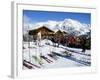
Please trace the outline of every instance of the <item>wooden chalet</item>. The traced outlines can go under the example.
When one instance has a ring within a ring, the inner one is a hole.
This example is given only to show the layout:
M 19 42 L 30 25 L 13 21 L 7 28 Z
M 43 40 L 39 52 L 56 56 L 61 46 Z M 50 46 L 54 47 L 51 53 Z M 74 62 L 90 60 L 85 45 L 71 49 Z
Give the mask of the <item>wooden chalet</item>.
M 41 35 L 42 39 L 49 38 L 50 38 L 54 36 L 54 31 L 51 30 L 44 26 L 41 27 L 37 29 L 31 30 L 29 31 L 29 35 L 33 35 L 33 38 L 36 38 L 38 33 L 41 32 Z

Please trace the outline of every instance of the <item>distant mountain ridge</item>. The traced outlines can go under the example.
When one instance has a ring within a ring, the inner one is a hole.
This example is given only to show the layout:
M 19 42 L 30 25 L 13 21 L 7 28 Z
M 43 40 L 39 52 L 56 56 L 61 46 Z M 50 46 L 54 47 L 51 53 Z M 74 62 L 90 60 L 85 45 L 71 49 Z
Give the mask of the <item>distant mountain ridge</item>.
M 70 19 L 66 19 L 62 21 L 54 21 L 50 20 L 45 22 L 40 22 L 33 25 L 34 24 L 29 25 L 30 29 L 29 27 L 29 30 L 37 29 L 43 26 L 44 26 L 53 31 L 56 32 L 59 30 L 63 32 L 65 32 L 70 34 L 77 35 L 77 36 L 80 35 L 84 35 L 91 31 L 90 26 L 90 24 L 85 24 L 80 22 L 76 20 Z

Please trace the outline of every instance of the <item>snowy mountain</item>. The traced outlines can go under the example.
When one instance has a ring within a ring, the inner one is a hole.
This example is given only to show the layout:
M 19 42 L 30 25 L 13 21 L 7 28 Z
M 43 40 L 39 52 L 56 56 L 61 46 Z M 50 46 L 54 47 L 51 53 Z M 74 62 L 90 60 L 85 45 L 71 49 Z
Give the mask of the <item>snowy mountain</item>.
M 77 35 L 82 35 L 88 33 L 86 32 L 90 32 L 90 26 L 87 25 L 89 24 L 83 24 L 78 21 L 70 19 L 65 19 L 62 23 L 62 27 L 61 25 L 63 31 L 64 30 L 66 32 Z
M 62 21 L 54 21 L 50 20 L 46 22 L 40 22 L 33 25 L 34 24 L 30 24 L 30 30 L 39 28 L 43 26 L 45 26 L 50 29 L 56 32 L 56 31 L 60 30 L 66 32 L 70 34 L 79 35 L 83 35 L 88 33 L 89 31 L 90 33 L 90 24 L 85 24 L 80 22 L 76 20 L 70 19 L 66 19 Z

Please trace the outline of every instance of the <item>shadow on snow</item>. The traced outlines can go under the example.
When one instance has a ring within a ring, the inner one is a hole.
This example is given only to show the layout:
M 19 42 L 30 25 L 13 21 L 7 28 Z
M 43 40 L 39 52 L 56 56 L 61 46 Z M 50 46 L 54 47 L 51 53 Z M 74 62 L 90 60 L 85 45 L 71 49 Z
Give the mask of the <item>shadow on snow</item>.
M 79 60 L 71 56 L 70 57 L 68 56 L 62 55 L 58 53 L 54 52 L 51 52 L 54 54 L 60 57 L 61 57 L 74 61 L 87 66 L 90 66 L 92 64 L 90 62 L 86 62 L 81 60 Z

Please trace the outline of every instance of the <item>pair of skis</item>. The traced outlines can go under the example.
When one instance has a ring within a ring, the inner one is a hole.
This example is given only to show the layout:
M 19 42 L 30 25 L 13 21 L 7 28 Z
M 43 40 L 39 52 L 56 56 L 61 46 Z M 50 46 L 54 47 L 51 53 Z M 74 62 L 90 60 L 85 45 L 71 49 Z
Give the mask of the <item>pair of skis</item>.
M 58 58 L 56 55 L 52 54 L 47 54 L 48 56 L 55 60 L 59 59 Z
M 26 60 L 23 60 L 23 65 L 29 69 L 31 69 L 34 68 L 32 69 L 37 68 L 41 68 L 41 67 L 30 62 Z
M 33 67 L 25 62 L 23 60 L 23 66 L 27 67 L 28 69 L 32 69 Z
M 40 56 L 40 57 L 49 63 L 52 63 L 53 61 L 44 56 Z

